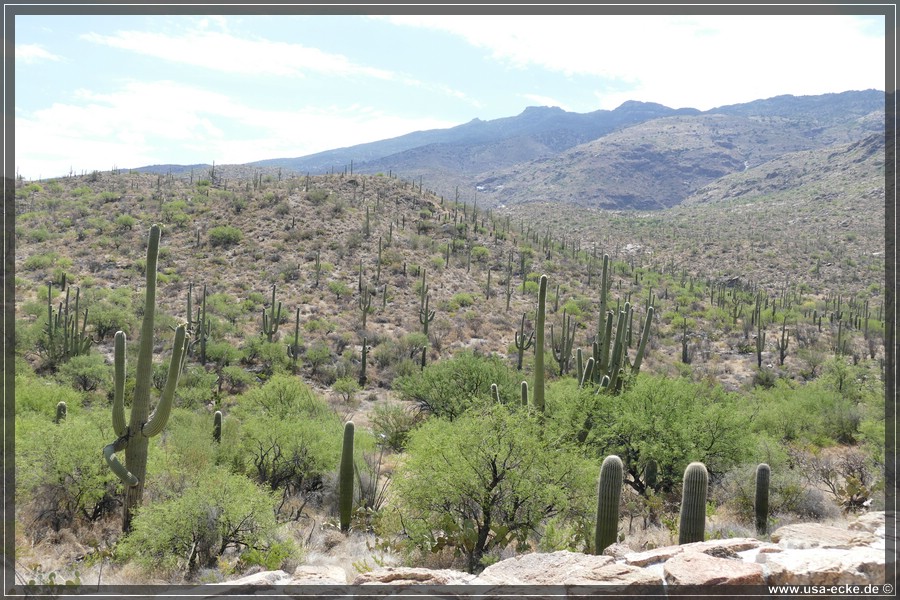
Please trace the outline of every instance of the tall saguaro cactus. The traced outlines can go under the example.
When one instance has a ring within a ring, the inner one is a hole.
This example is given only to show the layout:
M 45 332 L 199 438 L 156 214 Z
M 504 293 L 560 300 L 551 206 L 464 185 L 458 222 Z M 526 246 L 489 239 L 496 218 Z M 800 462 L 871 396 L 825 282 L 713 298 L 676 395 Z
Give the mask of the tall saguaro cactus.
M 708 473 L 704 463 L 694 462 L 689 464 L 684 473 L 682 499 L 679 526 L 679 545 L 689 543 L 703 541 L 705 533 L 706 504 L 708 485 Z
M 598 487 L 598 500 L 595 533 L 595 541 L 594 554 L 601 554 L 605 548 L 616 542 L 619 516 L 619 507 L 623 482 L 623 474 L 624 468 L 621 460 L 617 455 L 606 456 L 601 466 Z
M 768 499 L 769 493 L 770 471 L 769 464 L 762 463 L 757 466 L 756 473 L 755 500 L 754 505 L 756 530 L 759 535 L 765 535 L 767 532 L 768 514 Z
M 544 357 L 546 301 L 548 279 L 546 275 L 541 275 L 540 279 L 538 301 L 538 307 L 536 315 L 535 332 L 535 358 L 534 363 L 535 377 L 535 381 L 533 397 L 533 403 L 537 410 L 543 413 L 545 409 L 545 390 L 544 381 L 545 377 L 544 366 Z
M 353 504 L 354 452 L 354 425 L 352 421 L 347 421 L 344 428 L 343 442 L 339 474 L 339 510 L 340 530 L 345 533 L 349 531 Z
M 174 344 L 166 381 L 154 413 L 150 415 L 150 395 L 153 388 L 152 381 L 157 268 L 160 233 L 159 225 L 155 225 L 150 228 L 146 265 L 146 283 L 145 302 L 134 390 L 131 406 L 130 421 L 126 423 L 124 408 L 126 335 L 123 331 L 116 332 L 114 348 L 114 393 L 112 415 L 112 423 L 117 439 L 103 448 L 104 457 L 111 469 L 126 485 L 123 519 L 123 531 L 130 531 L 134 510 L 141 505 L 148 455 L 149 438 L 160 433 L 166 424 L 172 407 L 176 386 L 187 355 L 188 337 L 185 323 L 176 327 Z M 125 451 L 125 466 L 116 459 L 115 452 Z

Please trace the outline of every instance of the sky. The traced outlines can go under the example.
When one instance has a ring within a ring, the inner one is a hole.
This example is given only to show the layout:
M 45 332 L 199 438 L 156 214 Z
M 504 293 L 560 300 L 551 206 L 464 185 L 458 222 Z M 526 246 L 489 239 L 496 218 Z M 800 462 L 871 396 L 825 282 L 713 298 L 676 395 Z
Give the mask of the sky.
M 816 16 L 507 15 L 503 16 L 239 15 L 20 15 L 15 15 L 15 161 L 18 174 L 30 180 L 75 173 L 162 164 L 237 164 L 273 158 L 297 157 L 426 130 L 518 115 L 528 106 L 555 106 L 577 113 L 614 109 L 628 99 L 703 110 L 785 94 L 808 95 L 867 89 L 885 90 L 885 21 L 883 16 L 826 15 Z

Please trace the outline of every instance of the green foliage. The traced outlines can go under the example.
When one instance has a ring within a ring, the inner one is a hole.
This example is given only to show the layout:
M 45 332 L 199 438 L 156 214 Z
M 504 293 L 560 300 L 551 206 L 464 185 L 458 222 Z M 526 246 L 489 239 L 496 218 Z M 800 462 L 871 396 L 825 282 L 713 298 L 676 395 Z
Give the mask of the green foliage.
M 442 417 L 452 420 L 458 417 L 469 408 L 491 403 L 491 384 L 497 383 L 503 403 L 519 403 L 520 393 L 519 383 L 514 374 L 497 356 L 483 357 L 467 351 L 456 354 L 452 357 L 429 365 L 418 373 L 396 379 L 393 385 L 404 400 L 416 402 L 420 409 L 438 417 Z
M 678 379 L 641 375 L 619 395 L 598 394 L 588 389 L 578 389 L 578 382 L 568 379 L 557 381 L 549 389 L 547 404 L 552 426 L 557 428 L 561 437 L 580 442 L 590 455 L 614 454 L 622 458 L 625 468 L 625 482 L 645 496 L 648 488 L 643 480 L 643 467 L 651 459 L 657 462 L 657 490 L 672 491 L 679 482 L 684 464 L 691 461 L 703 461 L 712 473 L 722 473 L 745 457 L 754 439 L 748 430 L 750 421 L 736 395 L 724 392 L 720 387 Z
M 361 389 L 355 378 L 346 376 L 336 380 L 332 386 L 332 390 L 340 395 L 343 399 L 345 403 L 350 403 L 353 399 L 354 395 Z
M 66 419 L 56 424 L 43 408 L 39 411 L 25 410 L 17 416 L 15 432 L 16 506 L 22 509 L 21 516 L 32 531 L 39 532 L 46 528 L 58 531 L 64 527 L 77 529 L 82 523 L 95 521 L 113 512 L 117 506 L 114 496 L 118 479 L 99 458 L 98 450 L 109 436 L 108 415 L 105 411 L 69 411 Z M 26 386 L 22 391 L 27 395 L 29 391 Z M 55 413 L 55 398 L 51 411 Z
M 120 560 L 132 560 L 147 571 L 155 573 L 195 573 L 198 568 L 214 567 L 218 557 L 228 549 L 264 551 L 276 542 L 274 509 L 276 497 L 258 487 L 244 477 L 233 474 L 222 468 L 213 468 L 202 473 L 196 485 L 185 490 L 183 494 L 139 509 L 133 521 L 133 530 L 115 549 Z
M 401 404 L 377 404 L 371 417 L 373 433 L 377 437 L 382 438 L 387 446 L 397 452 L 402 452 L 405 448 L 409 434 L 422 420 L 421 414 L 416 412 Z
M 536 418 L 523 411 L 512 412 L 504 406 L 495 404 L 470 411 L 451 422 L 440 418 L 429 419 L 410 434 L 406 460 L 397 472 L 395 481 L 399 510 L 413 546 L 419 550 L 435 552 L 447 546 L 465 559 L 466 568 L 471 572 L 479 570 L 486 555 L 514 543 L 520 548 L 545 519 L 585 509 L 592 504 L 595 468 L 568 450 L 569 445 L 543 435 Z
M 210 229 L 208 233 L 209 238 L 209 242 L 212 247 L 228 247 L 236 244 L 241 241 L 243 236 L 241 231 L 235 227 L 231 226 L 218 226 Z
M 319 488 L 324 474 L 336 467 L 340 451 L 341 421 L 313 391 L 298 378 L 285 375 L 276 375 L 263 386 L 246 392 L 234 410 L 235 416 L 241 420 L 240 461 L 242 471 L 273 489 L 283 488 L 286 493 L 299 493 Z
M 59 367 L 58 373 L 60 378 L 68 383 L 77 390 L 87 392 L 96 390 L 102 387 L 107 388 L 112 379 L 111 369 L 101 354 L 88 354 L 73 357 Z
M 69 413 L 75 410 L 77 411 L 81 404 L 81 395 L 71 388 L 51 381 L 30 376 L 17 374 L 15 378 L 15 408 L 16 416 L 32 413 L 39 413 L 48 422 L 54 418 L 57 403 L 61 401 L 66 402 Z

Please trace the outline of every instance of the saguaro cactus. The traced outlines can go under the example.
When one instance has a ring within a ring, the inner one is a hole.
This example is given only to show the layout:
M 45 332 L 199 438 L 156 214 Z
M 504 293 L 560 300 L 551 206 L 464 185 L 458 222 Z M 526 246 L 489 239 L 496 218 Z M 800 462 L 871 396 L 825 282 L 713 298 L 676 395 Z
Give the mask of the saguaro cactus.
M 704 540 L 708 478 L 707 470 L 704 464 L 699 462 L 692 462 L 686 469 L 684 474 L 682 500 L 679 527 L 679 545 Z
M 345 533 L 349 531 L 353 504 L 354 452 L 354 425 L 352 421 L 348 421 L 344 428 L 343 443 L 339 474 L 339 510 L 340 530 Z
M 266 335 L 268 342 L 272 342 L 273 338 L 279 327 L 281 316 L 282 303 L 279 301 L 277 304 L 277 311 L 275 298 L 276 292 L 276 287 L 273 283 L 270 310 L 269 314 L 263 308 L 262 315 L 262 333 Z
M 515 334 L 515 346 L 517 350 L 517 370 L 521 372 L 523 363 L 524 351 L 531 348 L 533 344 L 535 333 L 533 329 L 526 338 L 525 331 L 525 326 L 526 314 L 523 313 L 519 330 Z
M 619 456 L 612 455 L 606 457 L 601 465 L 598 487 L 598 500 L 595 533 L 595 541 L 594 554 L 601 554 L 605 548 L 616 542 L 619 517 L 619 508 L 623 479 L 624 466 Z
M 544 366 L 544 346 L 545 338 L 544 331 L 545 327 L 546 299 L 548 280 L 547 275 L 541 275 L 539 284 L 538 307 L 536 315 L 535 332 L 535 359 L 534 363 L 535 375 L 535 381 L 533 397 L 533 403 L 537 410 L 543 413 L 545 409 L 545 390 L 544 381 L 545 377 Z
M 767 463 L 762 463 L 757 466 L 756 473 L 755 500 L 754 506 L 755 510 L 756 531 L 760 535 L 765 535 L 767 532 L 768 516 L 768 502 L 770 475 L 770 467 Z
M 125 333 L 120 331 L 115 334 L 114 355 L 114 393 L 112 415 L 112 423 L 117 439 L 102 450 L 109 466 L 126 485 L 123 519 L 123 531 L 129 531 L 134 510 L 141 505 L 147 462 L 149 438 L 160 433 L 167 422 L 172 406 L 175 390 L 187 355 L 188 337 L 185 324 L 178 325 L 175 332 L 175 341 L 165 384 L 158 404 L 154 412 L 150 415 L 150 395 L 152 384 L 157 259 L 159 247 L 160 229 L 157 224 L 150 228 L 146 265 L 146 287 L 144 311 L 133 399 L 131 403 L 130 421 L 126 424 L 124 409 L 125 371 Z M 126 461 L 124 466 L 119 462 L 114 453 L 125 450 Z
M 67 413 L 67 404 L 63 401 L 59 401 L 56 407 L 56 415 L 54 419 L 54 423 L 58 424 L 62 422 L 66 419 Z
M 217 410 L 214 414 L 213 433 L 213 438 L 216 443 L 221 443 L 221 434 L 223 421 L 223 417 L 222 412 Z

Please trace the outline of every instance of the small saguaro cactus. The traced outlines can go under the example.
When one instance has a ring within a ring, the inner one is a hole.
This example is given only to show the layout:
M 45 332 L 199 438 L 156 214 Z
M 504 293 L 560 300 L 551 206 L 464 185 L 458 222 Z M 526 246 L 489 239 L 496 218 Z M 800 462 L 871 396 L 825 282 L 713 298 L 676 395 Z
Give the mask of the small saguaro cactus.
M 293 343 L 287 345 L 287 355 L 292 361 L 292 369 L 295 374 L 298 368 L 297 364 L 300 357 L 301 350 L 299 330 L 300 324 L 300 307 L 298 306 L 295 311 L 295 330 Z
M 770 467 L 767 463 L 762 463 L 757 466 L 756 473 L 755 500 L 754 504 L 755 512 L 755 522 L 758 535 L 765 535 L 767 532 L 768 516 L 768 505 L 770 474 Z
M 595 539 L 594 554 L 601 554 L 605 548 L 616 542 L 619 517 L 619 507 L 623 482 L 623 475 L 624 469 L 622 461 L 618 456 L 610 455 L 605 458 L 601 466 L 598 487 L 598 500 L 595 531 Z
M 216 443 L 221 443 L 221 435 L 223 419 L 223 415 L 222 412 L 217 410 L 214 414 L 213 433 L 213 438 Z
M 694 462 L 688 465 L 684 473 L 682 499 L 679 524 L 679 545 L 695 542 L 703 541 L 705 533 L 706 506 L 708 483 L 708 473 L 704 463 Z
M 419 311 L 419 320 L 423 327 L 423 332 L 427 337 L 429 325 L 435 318 L 435 310 L 429 310 L 429 295 L 425 295 L 424 298 L 423 304 Z
M 353 505 L 354 453 L 354 425 L 352 421 L 348 421 L 344 426 L 343 442 L 339 474 L 339 514 L 340 530 L 345 533 L 349 531 Z
M 60 401 L 56 407 L 56 415 L 54 419 L 54 423 L 58 424 L 62 422 L 66 419 L 67 413 L 67 406 L 64 401 Z
M 154 412 L 150 415 L 150 394 L 153 387 L 152 381 L 157 272 L 160 231 L 159 225 L 153 225 L 150 230 L 146 263 L 146 283 L 145 302 L 135 383 L 131 406 L 130 421 L 126 423 L 124 406 L 126 337 L 123 331 L 116 332 L 114 347 L 114 392 L 112 414 L 113 429 L 117 439 L 102 450 L 110 469 L 126 484 L 123 518 L 123 531 L 128 532 L 135 509 L 141 505 L 148 456 L 149 438 L 159 434 L 167 422 L 172 406 L 176 387 L 186 359 L 189 340 L 186 323 L 179 325 L 175 331 L 175 341 L 166 379 L 159 402 Z M 114 453 L 125 450 L 125 465 L 120 464 Z
M 528 385 L 527 381 L 521 381 L 521 405 L 523 408 L 528 406 Z
M 501 398 L 500 394 L 499 389 L 496 383 L 492 383 L 490 387 L 491 396 L 493 401 L 499 404 L 501 403 Z

